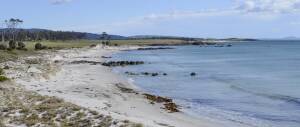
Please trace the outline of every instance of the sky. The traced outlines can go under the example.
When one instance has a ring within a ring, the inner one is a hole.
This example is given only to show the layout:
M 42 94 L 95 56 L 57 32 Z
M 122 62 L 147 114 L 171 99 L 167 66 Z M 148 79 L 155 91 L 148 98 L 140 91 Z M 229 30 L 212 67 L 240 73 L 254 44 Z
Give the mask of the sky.
M 160 35 L 183 36 L 193 37 L 216 38 L 227 38 L 231 37 L 250 38 L 279 38 L 291 36 L 300 37 L 300 0 L 1 0 L 0 15 L 0 21 L 11 18 L 17 18 L 25 20 L 21 27 L 26 28 L 41 28 L 55 30 L 73 31 L 99 33 L 104 31 L 109 33 L 127 36 L 138 35 Z

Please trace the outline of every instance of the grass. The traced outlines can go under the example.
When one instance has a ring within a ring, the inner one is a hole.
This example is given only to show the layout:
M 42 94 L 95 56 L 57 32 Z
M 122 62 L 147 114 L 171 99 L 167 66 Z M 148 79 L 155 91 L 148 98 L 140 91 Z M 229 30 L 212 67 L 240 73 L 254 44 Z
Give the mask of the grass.
M 4 71 L 1 67 L 0 70 L 0 75 L 4 75 Z
M 3 69 L 0 69 L 0 127 L 5 126 L 9 123 L 17 125 L 36 126 L 40 124 L 47 126 L 57 126 L 61 125 L 63 127 L 84 126 L 88 126 L 97 125 L 103 127 L 111 127 L 114 121 L 112 117 L 103 115 L 98 112 L 83 108 L 54 97 L 42 96 L 34 92 L 30 92 L 23 89 L 24 88 L 16 87 L 14 83 L 4 76 L 2 76 L 4 73 Z M 53 50 L 59 49 L 72 48 L 80 48 L 89 46 L 95 44 L 102 43 L 99 41 L 77 40 L 79 41 L 45 41 L 39 42 L 43 45 L 54 48 Z M 34 50 L 34 45 L 38 42 L 25 42 L 27 46 L 28 51 L 18 50 L 6 51 L 0 50 L 0 63 L 9 60 L 15 60 L 21 57 L 25 56 L 29 56 L 41 53 L 41 52 Z M 122 123 L 133 127 L 135 126 L 139 127 L 142 125 L 140 124 L 131 123 L 131 122 L 129 123 Z M 3 89 L 6 92 L 2 92 Z M 16 113 L 21 115 L 15 115 Z M 2 82 L 7 80 L 7 82 Z
M 0 85 L 0 89 L 5 89 L 7 92 L 0 92 L 0 123 L 0 127 L 5 126 L 8 124 L 19 125 L 34 126 L 38 126 L 39 123 L 41 127 L 42 126 L 46 126 L 53 127 L 57 126 L 66 127 L 88 127 L 92 126 L 107 127 L 111 127 L 115 121 L 111 116 L 107 116 L 95 111 L 80 107 L 71 103 L 66 102 L 63 100 L 55 97 L 43 96 L 33 92 L 24 91 L 24 89 L 15 87 L 14 83 L 9 82 Z M 120 127 L 142 127 L 142 124 L 133 123 L 129 121 L 125 123 L 118 120 Z M 20 115 L 15 115 L 17 113 Z
M 54 50 L 60 49 L 64 49 L 77 48 L 87 47 L 94 44 L 100 44 L 101 42 L 101 41 L 83 40 L 71 40 L 69 41 L 49 41 L 31 42 L 25 42 L 26 46 L 26 47 L 28 50 L 29 51 L 18 50 L 6 51 L 8 50 L 2 51 L 4 50 L 0 50 L 0 62 L 11 61 L 18 59 L 19 57 L 32 55 L 40 53 L 35 50 L 35 45 L 36 43 L 40 43 L 45 46 L 50 47 Z
M 146 45 L 173 45 L 186 43 L 186 41 L 175 39 L 140 39 L 136 40 L 113 40 L 111 41 L 111 45 L 114 46 L 115 44 L 118 45 L 141 45 L 139 46 Z
M 61 49 L 76 48 L 80 48 L 89 46 L 93 44 L 100 44 L 101 42 L 102 41 L 92 40 L 69 40 L 67 41 L 49 41 L 33 42 L 25 42 L 26 46 L 26 47 L 29 51 L 33 51 L 36 43 L 41 43 L 41 44 L 46 46 L 49 47 L 56 49 Z
M 6 51 L 0 50 L 0 62 L 11 61 L 15 60 L 20 57 L 23 56 L 27 56 L 36 54 L 40 53 L 35 50 L 35 45 L 36 43 L 40 43 L 45 46 L 50 47 L 54 50 L 60 49 L 79 48 L 86 47 L 97 44 L 101 44 L 102 40 L 69 40 L 67 41 L 49 41 L 29 42 L 24 42 L 28 51 L 18 50 Z M 173 39 L 141 39 L 137 40 L 111 40 L 110 46 L 111 44 L 112 46 L 119 45 L 141 45 L 139 46 L 146 45 L 160 45 L 181 44 L 186 43 L 185 41 Z
M 3 82 L 8 80 L 8 78 L 4 76 L 1 76 L 0 74 L 0 82 Z

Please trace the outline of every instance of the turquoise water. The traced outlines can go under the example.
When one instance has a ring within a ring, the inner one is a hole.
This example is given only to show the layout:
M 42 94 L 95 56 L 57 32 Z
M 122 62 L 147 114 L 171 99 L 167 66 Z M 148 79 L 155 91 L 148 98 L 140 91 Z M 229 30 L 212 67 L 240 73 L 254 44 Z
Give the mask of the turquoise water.
M 116 60 L 141 60 L 148 63 L 144 65 L 117 68 L 114 70 L 122 74 L 126 71 L 135 72 L 163 72 L 168 73 L 168 76 L 151 77 L 147 76 L 126 76 L 133 79 L 135 84 L 146 91 L 156 94 L 170 97 L 176 100 L 176 102 L 183 106 L 183 111 L 192 115 L 206 117 L 224 122 L 224 124 L 239 123 L 246 125 L 261 127 L 300 127 L 300 42 L 294 41 L 261 41 L 257 42 L 253 42 L 233 43 L 233 47 L 216 47 L 212 46 L 208 47 L 192 46 L 175 46 L 176 49 L 144 51 L 127 51 L 113 55 Z M 188 74 L 195 71 L 198 75 L 194 78 Z

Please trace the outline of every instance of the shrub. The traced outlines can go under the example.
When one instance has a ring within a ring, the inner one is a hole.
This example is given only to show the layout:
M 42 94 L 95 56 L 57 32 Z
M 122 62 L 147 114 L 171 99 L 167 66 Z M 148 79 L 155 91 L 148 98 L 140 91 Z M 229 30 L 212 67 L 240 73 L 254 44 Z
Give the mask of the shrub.
M 35 46 L 35 50 L 40 50 L 47 49 L 47 46 L 44 46 L 40 43 L 36 43 Z
M 5 44 L 0 44 L 0 50 L 6 50 L 7 49 L 7 45 Z
M 18 42 L 18 47 L 16 48 L 20 50 L 25 49 L 26 45 L 22 42 Z
M 35 45 L 35 49 L 38 50 L 42 49 L 42 44 L 40 43 L 36 43 Z
M 0 69 L 0 75 L 3 75 L 4 73 L 4 71 L 1 67 Z
M 0 82 L 3 82 L 8 80 L 8 78 L 4 76 L 0 76 Z
M 97 45 L 96 44 L 92 44 L 91 46 L 90 44 L 90 48 L 96 47 Z
M 9 42 L 9 48 L 12 49 L 16 49 L 16 42 L 12 40 L 10 41 Z
M 7 48 L 8 51 L 12 51 L 14 49 L 10 48 Z

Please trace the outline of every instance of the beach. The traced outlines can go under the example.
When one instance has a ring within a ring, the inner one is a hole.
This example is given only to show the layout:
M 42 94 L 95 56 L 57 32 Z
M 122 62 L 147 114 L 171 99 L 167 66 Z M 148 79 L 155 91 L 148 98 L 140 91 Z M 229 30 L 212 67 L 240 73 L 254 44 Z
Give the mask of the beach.
M 163 104 L 158 103 L 154 104 L 150 104 L 150 101 L 145 98 L 143 90 L 131 83 L 125 78 L 112 72 L 111 68 L 96 64 L 82 63 L 74 64 L 73 61 L 86 61 L 103 62 L 108 59 L 101 56 L 111 56 L 112 54 L 128 48 L 126 47 L 111 48 L 107 47 L 103 49 L 100 45 L 93 48 L 89 48 L 65 50 L 61 50 L 44 55 L 27 58 L 27 59 L 32 61 L 39 60 L 39 65 L 33 62 L 27 70 L 25 69 L 26 65 L 22 64 L 15 64 L 19 70 L 14 70 L 12 69 L 7 72 L 8 77 L 14 80 L 16 84 L 23 86 L 28 90 L 36 92 L 42 95 L 53 96 L 82 107 L 96 111 L 102 114 L 111 116 L 113 119 L 124 120 L 143 124 L 144 126 L 155 127 L 159 126 L 166 127 L 213 127 L 224 126 L 217 121 L 210 119 L 202 118 L 196 118 L 188 115 L 183 112 L 170 113 L 163 108 Z M 121 88 L 131 89 L 136 92 L 124 92 Z M 20 67 L 27 71 L 25 72 L 20 72 Z M 133 48 L 137 47 L 129 47 Z
M 237 122 L 244 126 L 265 127 L 280 127 L 284 126 L 293 127 L 297 127 L 300 125 L 299 106 L 299 78 L 299 48 L 300 46 L 298 41 L 259 41 L 257 42 L 248 42 L 232 43 L 232 46 L 168 46 L 168 49 L 154 50 L 136 50 L 119 53 L 113 55 L 113 59 L 118 60 L 143 60 L 146 64 L 137 66 L 115 67 L 114 71 L 130 79 L 135 84 L 147 92 L 172 98 L 177 104 L 182 106 L 182 110 L 191 115 L 198 117 L 207 117 L 223 123 L 224 126 L 234 126 Z M 154 73 L 158 73 L 158 75 L 150 75 Z M 192 71 L 196 74 L 191 76 Z M 144 75 L 146 71 L 149 75 Z

